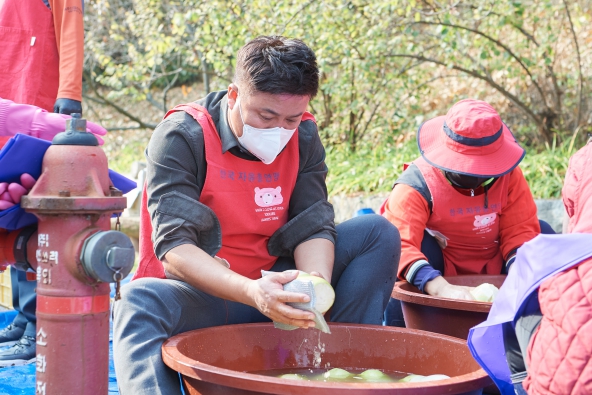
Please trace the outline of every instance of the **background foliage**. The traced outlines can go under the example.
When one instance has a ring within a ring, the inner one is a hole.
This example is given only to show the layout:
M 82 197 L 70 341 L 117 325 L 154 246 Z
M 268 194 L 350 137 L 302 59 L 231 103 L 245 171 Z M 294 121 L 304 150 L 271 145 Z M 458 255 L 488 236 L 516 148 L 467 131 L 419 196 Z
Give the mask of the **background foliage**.
M 394 0 L 225 1 L 221 0 L 91 0 L 86 3 L 86 22 L 85 101 L 94 117 L 113 130 L 117 140 L 112 157 L 121 149 L 141 154 L 149 132 L 133 140 L 129 129 L 151 130 L 167 109 L 183 100 L 195 100 L 211 90 L 225 89 L 232 78 L 235 53 L 244 43 L 261 34 L 277 34 L 301 38 L 315 50 L 321 69 L 321 92 L 310 104 L 326 147 L 331 171 L 329 183 L 332 192 L 380 191 L 389 189 L 403 161 L 411 159 L 417 154 L 413 137 L 416 129 L 425 119 L 444 113 L 457 100 L 472 97 L 491 102 L 522 143 L 530 148 L 523 167 L 537 196 L 557 196 L 569 153 L 583 144 L 592 123 L 592 101 L 589 96 L 592 56 L 591 3 L 585 0 L 444 1 Z M 111 108 L 107 117 L 104 108 Z

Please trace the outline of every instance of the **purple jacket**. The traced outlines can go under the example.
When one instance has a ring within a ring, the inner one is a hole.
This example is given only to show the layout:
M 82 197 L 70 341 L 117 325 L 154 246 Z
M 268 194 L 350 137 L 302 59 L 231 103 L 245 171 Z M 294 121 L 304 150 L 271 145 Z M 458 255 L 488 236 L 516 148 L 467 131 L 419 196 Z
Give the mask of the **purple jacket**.
M 491 376 L 503 395 L 509 395 L 514 394 L 514 388 L 510 379 L 510 372 L 506 360 L 502 329 L 502 324 L 510 322 L 515 323 L 515 319 L 523 314 L 532 298 L 537 296 L 535 292 L 544 280 L 577 264 L 583 260 L 592 256 L 592 234 L 569 234 L 565 235 L 540 235 L 528 242 L 518 249 L 517 257 L 512 269 L 506 279 L 497 296 L 486 321 L 472 328 L 469 333 L 468 344 L 473 356 L 486 372 Z

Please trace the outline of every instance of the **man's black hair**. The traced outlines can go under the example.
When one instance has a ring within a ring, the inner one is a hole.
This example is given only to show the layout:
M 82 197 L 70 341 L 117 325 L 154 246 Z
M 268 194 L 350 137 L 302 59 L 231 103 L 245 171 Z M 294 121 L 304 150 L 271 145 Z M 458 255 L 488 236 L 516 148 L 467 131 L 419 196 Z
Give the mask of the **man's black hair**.
M 317 94 L 319 83 L 319 72 L 314 52 L 303 42 L 297 39 L 291 39 L 280 36 L 260 36 L 249 42 L 238 51 L 234 82 L 241 88 L 251 92 L 255 91 L 276 94 L 306 95 L 312 98 Z

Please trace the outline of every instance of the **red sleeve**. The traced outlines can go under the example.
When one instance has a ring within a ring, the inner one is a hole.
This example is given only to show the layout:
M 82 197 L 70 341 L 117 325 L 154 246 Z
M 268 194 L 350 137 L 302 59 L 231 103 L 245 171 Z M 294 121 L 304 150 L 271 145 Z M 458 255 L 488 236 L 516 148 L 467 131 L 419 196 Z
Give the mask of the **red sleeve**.
M 53 16 L 56 39 L 59 57 L 59 72 L 60 78 L 57 98 L 65 98 L 80 101 L 82 101 L 82 76 L 84 53 L 84 33 L 82 0 L 49 0 L 50 6 Z
M 386 204 L 383 216 L 398 228 L 401 238 L 401 256 L 398 271 L 398 277 L 403 280 L 408 269 L 414 262 L 426 258 L 421 252 L 421 244 L 425 228 L 430 215 L 428 204 L 424 197 L 418 192 L 410 186 L 403 184 L 397 184 L 391 192 Z
M 528 241 L 540 234 L 540 226 L 537 214 L 537 208 L 528 185 L 520 168 L 518 167 L 510 173 L 510 177 L 507 203 L 500 216 L 500 239 L 502 255 L 506 260 L 509 253 L 518 248 Z

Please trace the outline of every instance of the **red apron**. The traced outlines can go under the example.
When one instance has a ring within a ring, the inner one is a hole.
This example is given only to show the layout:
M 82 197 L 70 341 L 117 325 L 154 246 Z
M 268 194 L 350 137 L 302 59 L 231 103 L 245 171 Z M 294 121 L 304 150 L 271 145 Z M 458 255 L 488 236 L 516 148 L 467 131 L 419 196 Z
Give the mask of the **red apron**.
M 260 271 L 270 269 L 278 258 L 270 255 L 267 249 L 268 240 L 274 232 L 287 223 L 289 203 L 297 179 L 299 163 L 299 148 L 297 131 L 273 163 L 266 165 L 261 162 L 241 159 L 228 152 L 222 153 L 221 141 L 214 124 L 206 109 L 194 103 L 176 106 L 165 117 L 176 111 L 185 111 L 193 117 L 203 129 L 207 167 L 206 179 L 200 197 L 200 202 L 212 209 L 220 222 L 222 234 L 222 246 L 217 256 L 226 259 L 230 264 L 230 269 L 253 280 L 261 277 Z M 163 265 L 155 255 L 151 238 L 152 230 L 151 220 L 147 208 L 147 194 L 144 186 L 141 208 L 140 237 L 140 259 L 139 266 L 134 278 L 149 277 L 165 278 Z M 302 120 L 315 120 L 311 113 L 305 113 Z
M 0 97 L 11 100 L 18 103 L 34 105 L 52 112 L 59 86 L 59 59 L 52 13 L 44 4 L 42 0 L 4 0 L 0 10 Z
M 414 161 L 421 172 L 431 193 L 433 206 L 432 211 L 427 224 L 427 228 L 440 232 L 448 238 L 447 247 L 443 249 L 444 265 L 444 275 L 449 276 L 461 274 L 500 274 L 503 265 L 503 261 L 499 241 L 499 231 L 500 217 L 507 202 L 509 175 L 501 176 L 487 192 L 488 200 L 488 207 L 484 208 L 484 195 L 472 196 L 466 196 L 458 192 L 446 179 L 441 170 L 427 163 L 422 157 Z

